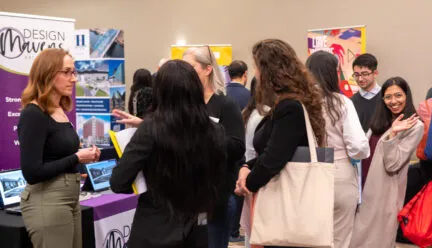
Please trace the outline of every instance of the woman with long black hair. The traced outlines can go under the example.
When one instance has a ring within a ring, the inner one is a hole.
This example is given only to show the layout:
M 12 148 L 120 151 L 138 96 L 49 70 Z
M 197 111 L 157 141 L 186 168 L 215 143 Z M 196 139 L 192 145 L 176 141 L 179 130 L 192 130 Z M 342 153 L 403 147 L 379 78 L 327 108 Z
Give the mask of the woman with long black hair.
M 223 187 L 226 175 L 226 152 L 223 128 L 209 118 L 203 95 L 203 88 L 197 73 L 191 65 L 184 61 L 174 60 L 168 62 L 161 67 L 156 77 L 153 92 L 154 97 L 151 111 L 142 122 L 127 147 L 118 165 L 113 171 L 110 182 L 112 190 L 117 193 L 131 193 L 133 182 L 138 173 L 142 170 L 149 190 L 140 196 L 132 227 L 128 247 L 132 248 L 137 247 L 207 247 L 206 235 L 196 235 L 199 213 L 206 213 L 211 216 L 214 212 L 216 203 Z
M 387 80 L 383 85 L 381 91 L 381 98 L 378 103 L 371 121 L 368 134 L 371 153 L 369 158 L 362 160 L 362 171 L 364 184 L 362 198 L 362 203 L 359 207 L 355 220 L 353 235 L 350 247 L 354 248 L 367 247 L 374 247 L 391 248 L 395 247 L 395 239 L 398 226 L 397 215 L 403 206 L 407 180 L 407 172 L 410 159 L 421 139 L 423 134 L 423 122 L 418 120 L 409 85 L 402 77 L 394 77 Z
M 334 248 L 349 248 L 353 230 L 355 213 L 359 197 L 358 183 L 356 169 L 350 162 L 350 158 L 358 160 L 367 158 L 370 152 L 368 140 L 362 129 L 360 121 L 353 103 L 350 99 L 340 93 L 339 80 L 337 70 L 339 64 L 338 60 L 334 55 L 324 51 L 317 51 L 310 56 L 306 62 L 306 66 L 312 73 L 317 83 L 321 88 L 324 99 L 323 111 L 326 122 L 325 128 L 327 137 L 326 141 L 328 147 L 334 148 L 335 156 L 334 158 L 336 170 L 335 176 L 334 209 Z

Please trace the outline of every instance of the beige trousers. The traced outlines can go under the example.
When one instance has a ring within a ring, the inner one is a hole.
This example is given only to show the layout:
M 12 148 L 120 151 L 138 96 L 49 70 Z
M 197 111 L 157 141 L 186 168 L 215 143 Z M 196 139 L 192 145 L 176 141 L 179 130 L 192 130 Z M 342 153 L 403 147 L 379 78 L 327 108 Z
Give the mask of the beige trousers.
M 334 215 L 334 248 L 348 248 L 350 244 L 354 225 L 355 213 L 359 196 L 358 187 L 357 170 L 351 163 L 347 157 L 346 159 L 335 160 L 336 169 L 335 180 L 335 192 Z
M 55 248 L 59 247 L 66 248 L 82 248 L 81 219 L 81 215 L 79 202 L 80 182 L 80 178 L 79 174 L 63 174 L 47 181 L 32 185 L 27 185 L 21 196 L 21 203 L 22 213 L 25 225 L 30 237 L 34 248 Z

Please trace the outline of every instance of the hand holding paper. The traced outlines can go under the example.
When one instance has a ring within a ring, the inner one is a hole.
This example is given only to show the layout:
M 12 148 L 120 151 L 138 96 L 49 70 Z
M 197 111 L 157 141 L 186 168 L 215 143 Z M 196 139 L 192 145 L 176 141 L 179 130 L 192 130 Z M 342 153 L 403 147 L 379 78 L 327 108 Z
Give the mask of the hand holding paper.
M 109 130 L 109 135 L 112 141 L 119 158 L 121 158 L 122 155 L 127 145 L 134 134 L 136 132 L 137 128 L 128 128 L 118 132 L 110 131 Z M 142 172 L 139 172 L 137 176 L 132 185 L 133 190 L 135 194 L 141 194 L 147 191 L 147 187 L 146 182 L 144 176 Z

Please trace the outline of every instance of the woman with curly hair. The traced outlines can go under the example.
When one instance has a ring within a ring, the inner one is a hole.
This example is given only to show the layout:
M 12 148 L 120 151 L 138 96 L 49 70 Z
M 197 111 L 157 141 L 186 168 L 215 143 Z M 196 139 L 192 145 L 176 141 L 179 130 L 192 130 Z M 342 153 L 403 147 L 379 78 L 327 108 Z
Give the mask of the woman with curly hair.
M 256 43 L 253 48 L 253 56 L 256 67 L 255 74 L 258 81 L 256 91 L 257 110 L 265 117 L 256 129 L 253 143 L 258 156 L 245 164 L 240 170 L 237 184 L 236 193 L 242 195 L 257 191 L 266 184 L 283 169 L 286 163 L 291 160 L 298 146 L 308 146 L 306 127 L 302 105 L 304 105 L 309 114 L 312 126 L 319 145 L 323 145 L 325 138 L 325 122 L 322 111 L 322 98 L 319 88 L 315 86 L 312 78 L 305 66 L 298 58 L 293 48 L 285 42 L 277 39 L 268 39 Z M 268 113 L 264 110 L 264 105 L 268 105 L 272 109 Z

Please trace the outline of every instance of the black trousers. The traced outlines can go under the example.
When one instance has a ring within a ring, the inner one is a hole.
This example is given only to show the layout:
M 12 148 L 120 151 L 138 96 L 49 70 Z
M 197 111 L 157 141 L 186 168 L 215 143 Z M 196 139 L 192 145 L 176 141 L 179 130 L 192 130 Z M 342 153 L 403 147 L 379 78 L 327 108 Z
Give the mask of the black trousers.
M 241 215 L 243 207 L 244 197 L 242 196 L 238 196 L 234 194 L 232 194 L 232 196 L 235 200 L 235 213 L 234 217 L 231 221 L 230 226 L 230 236 L 235 237 L 239 237 L 240 235 L 240 223 Z

